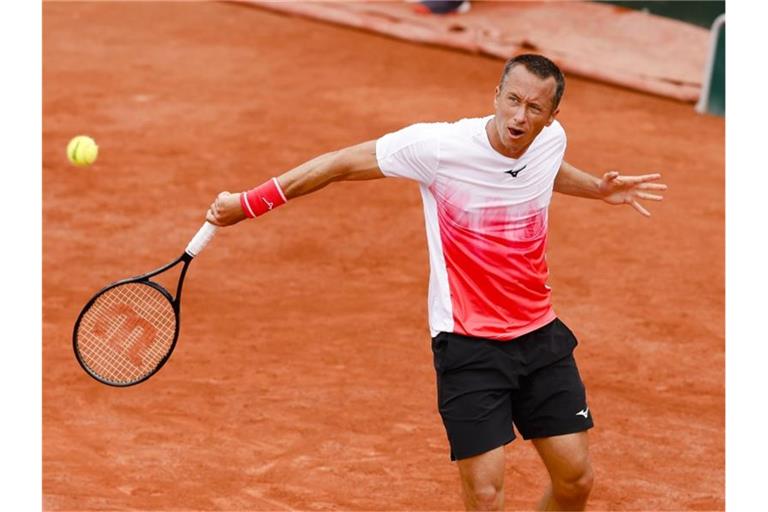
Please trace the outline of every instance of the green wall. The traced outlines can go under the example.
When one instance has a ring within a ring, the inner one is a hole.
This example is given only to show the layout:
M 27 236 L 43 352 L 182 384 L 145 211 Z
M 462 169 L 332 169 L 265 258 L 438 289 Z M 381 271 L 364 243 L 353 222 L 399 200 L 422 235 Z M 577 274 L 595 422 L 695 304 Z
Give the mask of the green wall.
M 700 0 L 684 1 L 650 1 L 646 0 L 628 1 L 596 0 L 601 3 L 607 3 L 638 10 L 646 10 L 650 13 L 680 20 L 709 29 L 717 16 L 725 12 L 725 0 L 704 1 Z

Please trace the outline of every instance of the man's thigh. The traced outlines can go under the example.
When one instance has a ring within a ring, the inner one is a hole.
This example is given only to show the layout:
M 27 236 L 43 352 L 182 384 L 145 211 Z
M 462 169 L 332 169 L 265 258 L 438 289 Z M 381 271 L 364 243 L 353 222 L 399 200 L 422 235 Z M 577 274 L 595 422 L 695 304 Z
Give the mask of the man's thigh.
M 541 368 L 520 380 L 520 389 L 513 393 L 512 404 L 513 421 L 525 440 L 558 436 L 586 431 L 594 426 L 591 412 L 587 403 L 586 389 L 582 381 L 572 352 L 567 357 Z
M 459 460 L 476 456 L 511 442 L 515 438 L 512 419 L 511 392 L 516 386 L 515 377 L 506 369 L 498 351 L 484 343 L 464 340 L 458 337 L 442 335 L 435 338 L 433 346 L 437 376 L 437 390 L 438 406 L 451 448 L 451 460 Z

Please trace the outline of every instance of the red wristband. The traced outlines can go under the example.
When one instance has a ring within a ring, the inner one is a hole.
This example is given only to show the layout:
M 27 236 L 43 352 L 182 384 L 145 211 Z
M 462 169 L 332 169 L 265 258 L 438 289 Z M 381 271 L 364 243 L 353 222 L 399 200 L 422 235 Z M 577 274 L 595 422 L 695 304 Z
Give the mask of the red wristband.
M 247 217 L 252 218 L 262 215 L 287 202 L 286 198 L 282 191 L 276 178 L 272 179 L 249 191 L 240 194 L 240 203 L 243 211 Z

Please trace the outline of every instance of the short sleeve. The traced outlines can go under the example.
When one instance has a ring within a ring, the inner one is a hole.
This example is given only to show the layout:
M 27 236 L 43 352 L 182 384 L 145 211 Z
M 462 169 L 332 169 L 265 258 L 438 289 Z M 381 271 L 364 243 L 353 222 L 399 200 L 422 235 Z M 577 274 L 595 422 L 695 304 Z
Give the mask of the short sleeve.
M 565 131 L 558 121 L 554 121 L 550 126 L 544 128 L 538 136 L 531 148 L 531 158 L 540 164 L 542 169 L 552 173 L 553 179 L 561 166 L 567 145 L 567 139 Z
M 565 151 L 567 146 L 567 137 L 565 131 L 559 122 L 555 121 L 556 122 L 550 127 L 554 133 L 551 143 L 551 151 L 553 160 L 556 162 L 556 168 L 559 169 L 564 158 Z
M 439 162 L 439 152 L 440 146 L 439 129 L 442 123 L 421 123 L 412 125 L 379 138 L 376 143 L 376 155 L 379 167 L 385 176 L 400 177 L 414 180 L 429 186 L 434 180 Z

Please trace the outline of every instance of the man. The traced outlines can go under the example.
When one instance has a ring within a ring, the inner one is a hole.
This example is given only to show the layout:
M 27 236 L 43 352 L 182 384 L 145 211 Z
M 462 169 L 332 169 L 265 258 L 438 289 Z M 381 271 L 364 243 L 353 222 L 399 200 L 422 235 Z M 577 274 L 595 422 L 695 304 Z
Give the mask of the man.
M 449 441 L 452 460 L 457 460 L 467 510 L 503 508 L 504 446 L 515 438 L 513 426 L 536 447 L 552 481 L 538 505 L 542 510 L 584 509 L 593 482 L 586 431 L 593 426 L 585 391 L 572 353 L 577 342 L 570 330 L 558 319 L 552 309 L 545 252 L 547 233 L 547 213 L 552 191 L 631 206 L 645 216 L 651 215 L 637 200 L 662 200 L 654 191 L 666 190 L 656 174 L 628 178 L 609 171 L 600 180 L 563 161 L 566 143 L 565 131 L 555 119 L 564 89 L 564 76 L 553 62 L 540 55 L 521 55 L 508 61 L 495 92 L 493 116 L 448 123 L 416 124 L 374 140 L 319 156 L 243 194 L 220 193 L 207 213 L 207 220 L 222 227 L 263 214 L 292 199 L 318 190 L 334 181 L 366 180 L 394 176 L 418 180 L 422 196 L 430 258 L 429 319 L 437 380 L 439 408 Z

